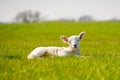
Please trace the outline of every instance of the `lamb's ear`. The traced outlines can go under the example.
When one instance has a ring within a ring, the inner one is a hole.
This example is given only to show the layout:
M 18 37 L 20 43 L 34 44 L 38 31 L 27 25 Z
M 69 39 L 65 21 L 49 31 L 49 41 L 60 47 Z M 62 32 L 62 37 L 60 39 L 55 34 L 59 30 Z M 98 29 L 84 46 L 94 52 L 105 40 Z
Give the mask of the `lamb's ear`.
M 81 32 L 79 35 L 79 39 L 81 40 L 86 33 L 85 31 Z
M 64 41 L 62 42 L 68 43 L 68 38 L 64 36 L 60 36 L 60 39 Z

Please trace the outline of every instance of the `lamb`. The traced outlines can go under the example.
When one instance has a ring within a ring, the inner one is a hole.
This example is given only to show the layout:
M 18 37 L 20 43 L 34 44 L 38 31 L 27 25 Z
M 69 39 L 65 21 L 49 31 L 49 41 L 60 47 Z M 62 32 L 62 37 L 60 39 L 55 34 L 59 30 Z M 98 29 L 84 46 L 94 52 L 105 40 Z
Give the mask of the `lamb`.
M 38 47 L 33 50 L 28 56 L 28 59 L 39 58 L 46 55 L 59 56 L 65 56 L 69 55 L 80 56 L 80 47 L 79 43 L 81 39 L 82 39 L 85 34 L 84 30 L 83 32 L 82 32 L 77 36 L 70 36 L 69 38 L 64 36 L 61 36 L 60 39 L 64 41 L 63 42 L 70 44 L 69 45 L 69 47 Z

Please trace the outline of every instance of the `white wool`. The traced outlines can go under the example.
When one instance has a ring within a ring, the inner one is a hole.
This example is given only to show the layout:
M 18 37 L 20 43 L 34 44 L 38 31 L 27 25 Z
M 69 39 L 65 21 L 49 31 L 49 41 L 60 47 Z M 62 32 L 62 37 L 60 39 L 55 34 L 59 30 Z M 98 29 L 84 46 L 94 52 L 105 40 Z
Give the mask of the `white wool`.
M 61 36 L 61 38 L 64 42 L 69 44 L 69 47 L 53 47 L 55 46 L 51 47 L 38 47 L 33 50 L 28 56 L 28 59 L 37 58 L 47 55 L 59 56 L 63 56 L 72 55 L 79 56 L 80 54 L 80 48 L 79 41 L 84 37 L 82 36 L 86 33 L 84 32 L 82 32 L 78 35 L 80 36 L 72 36 L 68 38 L 64 36 Z

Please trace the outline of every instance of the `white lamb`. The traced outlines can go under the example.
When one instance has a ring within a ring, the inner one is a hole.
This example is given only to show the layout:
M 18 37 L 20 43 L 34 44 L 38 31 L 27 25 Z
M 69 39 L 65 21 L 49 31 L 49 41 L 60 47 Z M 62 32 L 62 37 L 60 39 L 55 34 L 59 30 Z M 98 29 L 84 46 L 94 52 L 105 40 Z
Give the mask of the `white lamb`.
M 70 55 L 80 56 L 80 47 L 79 42 L 83 37 L 85 34 L 85 32 L 81 32 L 78 36 L 71 36 L 68 38 L 64 36 L 61 36 L 60 39 L 64 40 L 62 41 L 69 44 L 69 47 L 38 47 L 33 50 L 28 56 L 28 59 L 37 58 L 47 55 L 61 56 L 65 56 Z

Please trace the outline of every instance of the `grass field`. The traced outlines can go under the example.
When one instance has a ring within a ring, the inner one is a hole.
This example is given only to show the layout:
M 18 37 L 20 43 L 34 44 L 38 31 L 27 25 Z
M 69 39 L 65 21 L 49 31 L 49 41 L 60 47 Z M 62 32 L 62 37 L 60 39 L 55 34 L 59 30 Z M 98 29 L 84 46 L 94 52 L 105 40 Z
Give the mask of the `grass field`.
M 120 22 L 43 22 L 41 23 L 17 24 L 0 24 L 0 80 L 119 80 L 120 78 Z M 77 35 L 82 31 L 86 31 L 87 34 L 85 36 L 83 40 L 81 40 L 81 55 L 90 56 L 88 57 L 72 57 L 74 56 L 66 57 L 46 57 L 39 59 L 27 60 L 27 56 L 35 47 L 42 46 L 68 46 L 68 45 L 62 42 L 59 38 L 59 36 L 64 35 L 69 36 L 75 34 L 73 35 Z

